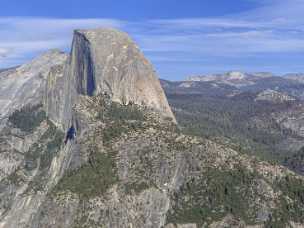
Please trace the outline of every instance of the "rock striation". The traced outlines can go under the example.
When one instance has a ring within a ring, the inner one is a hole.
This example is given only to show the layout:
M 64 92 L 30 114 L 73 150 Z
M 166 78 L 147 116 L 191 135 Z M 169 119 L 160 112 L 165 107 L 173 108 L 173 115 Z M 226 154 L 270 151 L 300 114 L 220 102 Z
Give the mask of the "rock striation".
M 65 104 L 67 104 L 70 97 L 69 91 L 65 87 L 67 81 L 65 77 L 67 75 L 66 71 L 67 65 L 67 61 L 66 63 L 53 66 L 48 73 L 47 78 L 45 85 L 44 99 L 43 99 L 46 115 L 58 126 L 62 127 L 62 124 L 66 118 L 64 111 L 66 110 Z

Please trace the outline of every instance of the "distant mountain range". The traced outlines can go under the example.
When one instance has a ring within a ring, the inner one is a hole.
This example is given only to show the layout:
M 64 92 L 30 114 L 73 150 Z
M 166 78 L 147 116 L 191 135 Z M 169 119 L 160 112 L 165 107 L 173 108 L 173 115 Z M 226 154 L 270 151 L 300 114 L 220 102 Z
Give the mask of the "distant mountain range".
M 304 83 L 304 73 L 302 73 L 286 74 L 282 76 L 278 76 L 273 74 L 269 72 L 265 72 L 247 73 L 235 71 L 231 71 L 226 73 L 220 74 L 203 75 L 199 76 L 192 76 L 188 77 L 185 81 L 193 81 L 198 82 L 196 81 L 207 82 L 212 82 L 210 81 L 220 82 L 231 85 L 238 86 L 236 87 L 249 86 L 255 84 L 262 80 L 271 78 L 275 77 L 280 78 L 292 80 Z
M 192 76 L 183 81 L 172 81 L 162 80 L 161 82 L 165 90 L 170 104 L 173 109 L 179 123 L 187 133 L 208 137 L 224 142 L 228 141 L 234 143 L 242 148 L 248 153 L 258 155 L 267 159 L 280 161 L 283 164 L 298 164 L 290 168 L 303 173 L 303 169 L 298 165 L 303 158 L 304 136 L 304 74 L 290 74 L 282 76 L 276 76 L 270 73 L 253 73 L 229 72 L 228 73 L 202 76 Z M 296 163 L 292 161 L 299 159 L 301 160 Z
M 209 90 L 215 89 L 214 93 L 219 93 L 224 92 L 225 89 L 227 93 L 253 92 L 252 93 L 262 92 L 264 90 L 270 89 L 277 92 L 285 93 L 293 97 L 303 100 L 304 98 L 304 74 L 287 74 L 283 76 L 277 76 L 273 74 L 269 73 L 253 73 L 231 72 L 227 72 L 229 73 L 200 76 L 193 76 L 187 77 L 184 81 L 174 82 L 169 82 L 163 79 L 163 86 L 165 87 L 172 92 L 174 90 L 178 90 L 176 92 L 180 93 L 184 91 L 188 93 L 201 93 L 210 92 Z

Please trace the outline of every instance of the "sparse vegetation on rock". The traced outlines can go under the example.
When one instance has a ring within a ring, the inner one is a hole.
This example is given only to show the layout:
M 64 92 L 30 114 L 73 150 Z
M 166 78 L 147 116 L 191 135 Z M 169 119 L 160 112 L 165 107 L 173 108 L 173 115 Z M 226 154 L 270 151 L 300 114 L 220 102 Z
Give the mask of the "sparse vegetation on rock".
M 13 125 L 13 126 L 22 130 L 22 131 L 29 132 L 33 132 L 34 129 L 39 126 L 42 121 L 46 119 L 46 115 L 44 110 L 42 109 L 42 105 L 36 105 L 32 106 L 26 106 L 21 109 L 22 110 L 17 110 L 14 112 L 9 116 L 9 120 Z

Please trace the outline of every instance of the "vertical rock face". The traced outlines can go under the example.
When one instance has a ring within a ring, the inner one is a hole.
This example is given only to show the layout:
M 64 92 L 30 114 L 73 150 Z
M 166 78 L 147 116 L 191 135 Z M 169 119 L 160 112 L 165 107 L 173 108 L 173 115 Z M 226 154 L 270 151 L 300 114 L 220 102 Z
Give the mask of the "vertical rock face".
M 47 115 L 52 121 L 58 125 L 60 125 L 62 122 L 64 111 L 64 106 L 65 98 L 67 95 L 64 87 L 65 77 L 64 79 L 66 65 L 64 64 L 60 64 L 62 65 L 57 65 L 52 67 L 47 77 L 45 92 L 44 97 L 44 102 L 45 110 Z
M 124 104 L 132 103 L 146 106 L 160 112 L 165 116 L 172 118 L 174 122 L 175 119 L 168 104 L 166 97 L 155 72 L 152 66 L 147 60 L 135 44 L 126 33 L 110 29 L 98 29 L 94 30 L 75 30 L 72 48 L 70 64 L 70 83 L 74 83 L 78 93 L 91 96 L 102 93 L 106 93 L 111 96 L 112 100 Z
M 42 102 L 42 100 L 45 88 L 45 82 L 48 74 L 53 66 L 59 65 L 63 65 L 67 58 L 67 55 L 57 50 L 51 50 L 38 57 L 29 63 L 23 65 L 14 69 L 11 69 L 0 73 L 0 107 L 1 105 L 0 120 L 4 119 L 12 112 L 17 109 L 19 109 L 28 104 L 37 104 Z

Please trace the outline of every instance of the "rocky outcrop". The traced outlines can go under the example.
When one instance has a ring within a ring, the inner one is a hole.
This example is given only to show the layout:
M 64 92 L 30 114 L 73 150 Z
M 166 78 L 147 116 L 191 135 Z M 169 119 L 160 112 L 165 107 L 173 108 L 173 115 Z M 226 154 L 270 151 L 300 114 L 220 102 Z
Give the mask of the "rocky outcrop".
M 159 112 L 163 115 L 172 118 L 175 122 L 175 119 L 168 104 L 166 97 L 151 63 L 147 60 L 139 49 L 126 33 L 111 29 L 97 29 L 95 30 L 78 30 L 74 32 L 74 36 L 71 54 L 70 67 L 70 83 L 75 84 L 77 93 L 91 96 L 103 93 L 110 95 L 113 101 L 123 104 L 128 104 L 133 103 L 139 105 L 143 105 L 153 109 Z
M 236 71 L 232 71 L 222 74 L 215 74 L 199 76 L 191 76 L 186 79 L 187 81 L 196 82 L 213 82 L 225 84 L 236 87 L 241 88 L 243 87 L 255 85 L 257 81 L 273 77 L 274 75 L 270 73 L 259 72 L 255 73 L 245 73 Z
M 0 116 L 0 120 L 6 118 L 15 110 L 20 109 L 24 106 L 28 104 L 37 104 L 42 103 L 45 87 L 46 78 L 50 71 L 53 66 L 59 65 L 63 65 L 67 58 L 67 55 L 57 50 L 51 50 L 36 58 L 32 61 L 19 67 L 5 71 L 0 74 L 0 105 L 1 109 Z
M 255 100 L 256 101 L 266 101 L 274 103 L 282 103 L 291 101 L 295 101 L 296 100 L 294 97 L 290 96 L 287 94 L 276 91 L 275 90 L 267 89 L 258 94 Z
M 114 104 L 104 102 L 101 96 L 95 97 L 81 96 L 75 108 L 76 116 L 88 125 L 88 131 L 78 138 L 72 153 L 78 152 L 83 161 L 82 165 L 72 171 L 68 171 L 39 206 L 32 220 L 28 223 L 37 228 L 50 227 L 154 227 L 220 227 L 252 227 L 247 224 L 254 224 L 261 227 L 269 227 L 263 224 L 273 225 L 275 221 L 279 221 L 281 212 L 287 213 L 281 223 L 286 224 L 295 220 L 303 213 L 298 210 L 295 214 L 285 210 L 286 203 L 293 209 L 303 205 L 299 198 L 303 194 L 299 192 L 293 195 L 293 189 L 285 188 L 287 183 L 294 185 L 304 183 L 304 179 L 282 167 L 259 161 L 236 151 L 205 139 L 184 135 L 172 130 L 172 122 L 162 123 L 150 113 L 146 113 L 142 116 L 131 115 L 122 121 L 117 113 L 125 110 L 124 106 L 111 106 Z
M 304 82 L 304 74 L 302 73 L 289 73 L 291 74 L 287 74 L 282 77 L 284 77 L 288 79 L 296 81 L 303 84 Z

